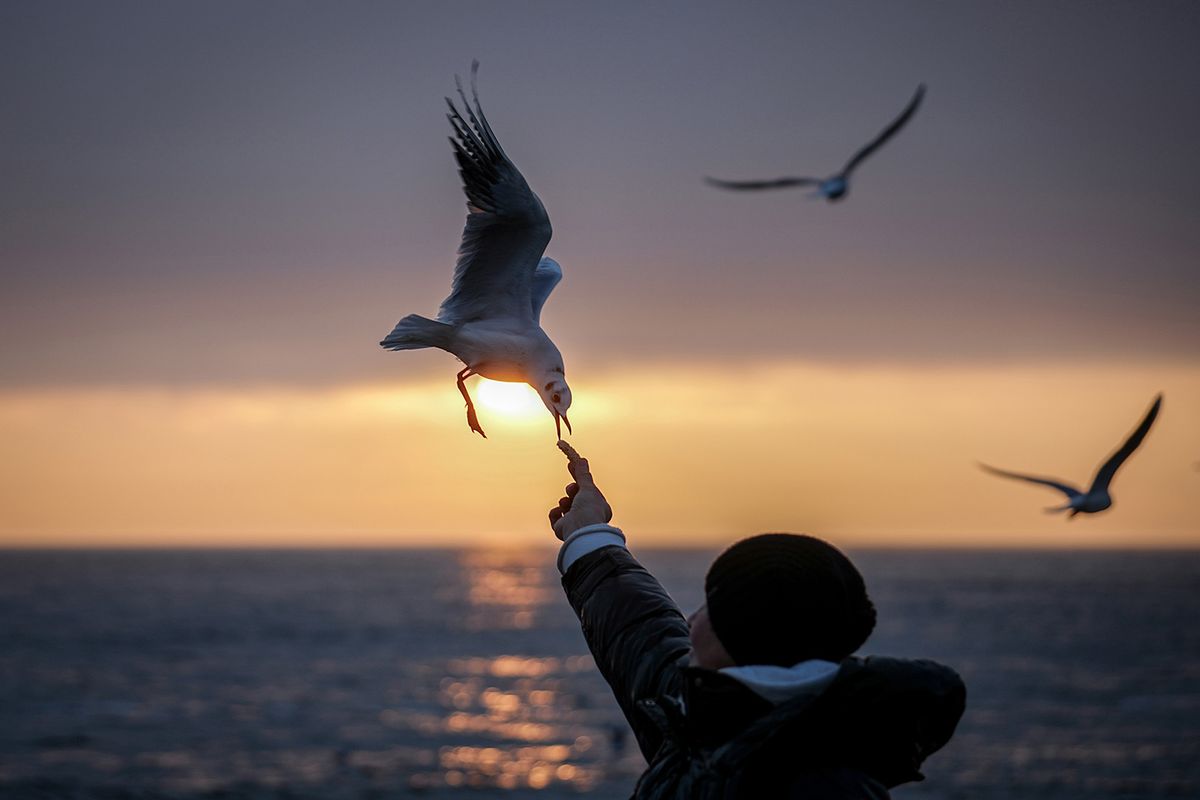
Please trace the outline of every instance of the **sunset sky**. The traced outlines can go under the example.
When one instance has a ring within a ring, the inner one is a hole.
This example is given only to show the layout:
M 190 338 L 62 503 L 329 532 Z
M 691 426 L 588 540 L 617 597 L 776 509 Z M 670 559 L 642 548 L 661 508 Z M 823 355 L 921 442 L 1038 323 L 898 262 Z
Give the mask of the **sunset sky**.
M 448 287 L 465 211 L 441 100 L 478 57 L 481 99 L 500 141 L 546 205 L 556 230 L 548 251 L 566 272 L 542 317 L 565 357 L 576 436 L 632 542 L 714 546 L 760 530 L 808 531 L 850 545 L 1200 546 L 1200 22 L 1197 3 L 592 3 L 53 3 L 0 3 L 0 488 L 0 545 L 413 545 L 549 541 L 545 515 L 567 480 L 550 416 L 526 394 L 479 387 L 486 441 L 469 432 L 453 379 L 459 363 L 441 351 L 386 353 L 376 344 L 405 313 L 434 314 Z M 983 475 L 976 461 L 1085 483 L 1162 390 L 1166 399 L 1157 425 L 1115 481 L 1113 510 L 1071 521 L 1042 513 L 1058 494 Z M 850 198 L 833 206 L 792 192 L 739 195 L 710 189 L 700 179 L 831 173 L 899 111 L 922 80 L 929 92 L 912 124 L 857 172 Z

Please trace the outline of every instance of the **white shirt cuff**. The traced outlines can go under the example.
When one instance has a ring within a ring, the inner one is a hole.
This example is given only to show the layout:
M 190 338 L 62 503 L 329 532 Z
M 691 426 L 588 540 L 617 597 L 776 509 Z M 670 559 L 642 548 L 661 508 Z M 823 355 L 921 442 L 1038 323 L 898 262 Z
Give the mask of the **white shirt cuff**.
M 620 529 L 603 523 L 584 526 L 571 533 L 564 541 L 559 552 L 557 562 L 560 573 L 564 575 L 573 563 L 585 555 L 606 546 L 618 546 L 625 548 L 626 537 Z

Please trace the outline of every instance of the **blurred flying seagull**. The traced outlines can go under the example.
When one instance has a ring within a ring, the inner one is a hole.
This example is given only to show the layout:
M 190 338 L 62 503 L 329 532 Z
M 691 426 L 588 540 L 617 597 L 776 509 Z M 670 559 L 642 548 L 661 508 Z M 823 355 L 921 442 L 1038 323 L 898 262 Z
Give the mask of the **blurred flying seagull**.
M 921 84 L 908 105 L 898 117 L 873 140 L 858 151 L 846 164 L 840 172 L 823 179 L 811 177 L 785 177 L 771 180 L 749 181 L 727 181 L 708 177 L 704 179 L 710 184 L 717 187 L 734 190 L 756 190 L 811 186 L 817 187 L 812 197 L 823 197 L 830 202 L 838 201 L 848 193 L 851 172 L 905 126 L 920 105 L 925 91 L 925 85 Z
M 477 374 L 498 381 L 530 383 L 555 419 L 560 438 L 562 422 L 571 430 L 566 414 L 572 402 L 560 352 L 540 326 L 540 313 L 548 297 L 563 276 L 560 264 L 542 255 L 553 234 L 550 221 L 542 203 L 501 147 L 482 111 L 475 86 L 478 61 L 471 67 L 472 108 L 463 91 L 461 79 L 456 75 L 457 89 L 466 118 L 448 97 L 448 117 L 457 138 L 451 139 L 467 199 L 468 213 L 449 296 L 442 302 L 435 321 L 415 314 L 404 317 L 380 344 L 391 351 L 435 347 L 453 354 L 466 365 L 457 375 L 457 386 L 465 401 L 469 428 L 485 437 L 464 379 Z
M 998 469 L 981 463 L 983 469 L 993 474 L 1043 485 L 1056 489 L 1067 496 L 1068 501 L 1064 506 L 1046 508 L 1047 513 L 1069 511 L 1070 518 L 1079 513 L 1094 513 L 1106 510 L 1113 504 L 1108 490 L 1115 473 L 1140 445 L 1158 415 L 1163 397 L 1160 392 L 1137 428 L 1098 470 L 1089 489 L 1085 493 L 1062 482 Z

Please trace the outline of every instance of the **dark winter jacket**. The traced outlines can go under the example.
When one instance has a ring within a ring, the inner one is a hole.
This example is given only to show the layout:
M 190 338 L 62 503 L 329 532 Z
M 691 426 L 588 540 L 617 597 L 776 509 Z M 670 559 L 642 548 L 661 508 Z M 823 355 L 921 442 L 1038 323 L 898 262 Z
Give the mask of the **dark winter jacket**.
M 682 613 L 655 578 L 622 547 L 607 547 L 580 557 L 563 575 L 563 584 L 598 667 L 610 685 L 648 763 L 632 797 L 638 800 L 728 798 L 888 798 L 888 788 L 924 778 L 918 770 L 926 757 L 947 743 L 964 709 L 965 687 L 955 671 L 933 662 L 871 657 L 844 660 L 831 684 L 815 698 L 806 695 L 775 706 L 724 673 L 690 666 L 689 628 Z

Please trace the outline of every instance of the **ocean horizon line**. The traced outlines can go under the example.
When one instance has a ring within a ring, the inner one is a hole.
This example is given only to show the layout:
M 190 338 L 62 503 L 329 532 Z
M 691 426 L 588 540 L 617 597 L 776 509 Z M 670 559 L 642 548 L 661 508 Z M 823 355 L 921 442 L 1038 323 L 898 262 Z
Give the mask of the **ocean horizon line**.
M 512 543 L 483 542 L 433 545 L 425 543 L 367 544 L 193 544 L 8 544 L 0 545 L 0 554 L 72 552 L 119 553 L 126 552 L 241 553 L 400 552 L 459 552 L 541 550 L 552 553 L 558 548 L 558 543 Z M 1058 543 L 1043 545 L 1024 543 L 1012 545 L 982 544 L 876 544 L 841 544 L 844 549 L 858 553 L 878 552 L 1013 553 L 1200 553 L 1200 545 L 1159 544 L 1129 545 L 1082 544 L 1075 546 L 1064 546 Z M 631 545 L 631 549 L 641 552 L 715 552 L 736 541 L 736 537 L 720 543 L 682 545 L 657 543 Z

